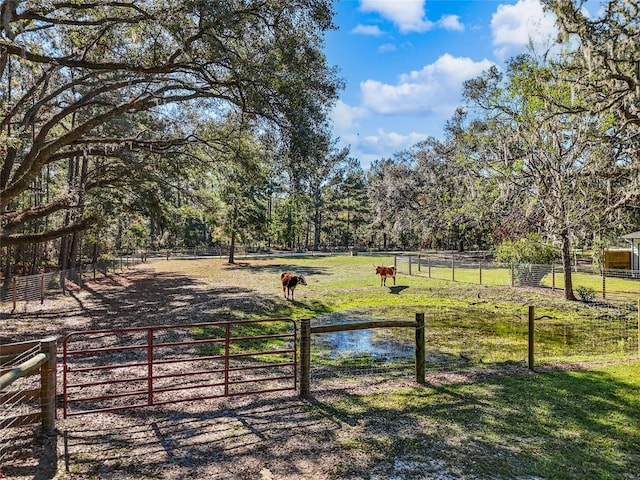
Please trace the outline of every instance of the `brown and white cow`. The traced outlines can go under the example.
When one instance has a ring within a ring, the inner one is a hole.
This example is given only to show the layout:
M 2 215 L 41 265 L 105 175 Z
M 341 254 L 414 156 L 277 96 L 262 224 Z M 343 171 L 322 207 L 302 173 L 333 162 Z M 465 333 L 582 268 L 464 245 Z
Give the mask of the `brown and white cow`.
M 381 282 L 381 286 L 386 285 L 386 277 L 393 277 L 394 286 L 396 283 L 396 266 L 376 266 L 376 274 L 380 275 Z
M 282 287 L 284 296 L 288 299 L 290 294 L 292 302 L 294 300 L 294 292 L 295 288 L 298 284 L 307 285 L 306 281 L 303 275 L 296 274 L 292 272 L 283 272 L 281 275 Z

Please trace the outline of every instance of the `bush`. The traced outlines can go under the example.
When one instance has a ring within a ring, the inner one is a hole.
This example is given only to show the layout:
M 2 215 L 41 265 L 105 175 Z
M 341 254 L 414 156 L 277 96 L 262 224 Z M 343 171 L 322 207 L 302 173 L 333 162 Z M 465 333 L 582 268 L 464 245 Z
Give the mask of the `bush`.
M 578 286 L 575 290 L 579 297 L 583 302 L 592 302 L 595 300 L 596 294 L 595 290 L 593 288 L 582 286 Z
M 506 263 L 521 264 L 533 264 L 544 265 L 551 264 L 558 256 L 557 251 L 537 234 L 528 234 L 523 238 L 515 241 L 507 240 L 501 243 L 496 250 L 495 257 L 497 261 Z
M 523 238 L 516 241 L 507 240 L 501 243 L 498 247 L 495 254 L 496 260 L 500 262 L 509 263 L 514 265 L 514 283 L 520 285 L 538 286 L 541 285 L 542 278 L 551 271 L 550 265 L 557 257 L 557 253 L 555 249 L 547 243 L 537 234 L 528 234 Z

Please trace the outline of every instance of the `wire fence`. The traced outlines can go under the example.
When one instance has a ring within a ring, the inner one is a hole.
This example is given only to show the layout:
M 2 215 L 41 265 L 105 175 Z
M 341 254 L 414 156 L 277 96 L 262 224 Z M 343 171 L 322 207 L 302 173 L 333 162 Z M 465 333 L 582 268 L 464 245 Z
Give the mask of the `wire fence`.
M 532 359 L 535 366 L 639 358 L 640 315 L 637 302 L 621 301 L 581 303 L 572 311 L 559 314 L 541 305 L 534 307 L 532 348 L 529 343 L 530 312 L 528 308 L 519 308 L 516 312 L 501 305 L 485 302 L 474 305 L 440 305 L 427 307 L 425 315 L 425 334 L 426 338 L 425 361 L 427 371 L 459 371 L 470 368 L 515 365 L 527 366 Z M 366 378 L 367 383 L 374 383 L 379 379 L 412 378 L 415 364 L 415 345 L 411 329 L 377 329 L 346 331 L 312 336 L 311 375 L 314 383 L 350 382 L 355 378 Z M 371 320 L 370 313 L 356 314 L 341 313 L 322 316 L 312 322 L 313 326 L 346 324 Z M 406 312 L 404 321 L 411 316 Z
M 43 272 L 37 275 L 15 276 L 5 280 L 0 286 L 0 304 L 12 304 L 15 311 L 19 302 L 36 302 L 43 303 L 47 297 L 65 293 L 68 287 L 68 282 L 82 287 L 84 282 L 95 279 L 99 276 L 106 276 L 111 272 L 121 271 L 145 261 L 147 257 L 143 255 L 133 255 L 112 259 L 104 259 L 72 269 Z
M 373 328 L 369 329 L 315 334 L 311 336 L 311 355 L 310 376 L 313 382 L 344 382 L 354 376 L 365 377 L 373 383 L 376 379 L 403 378 L 411 378 L 415 369 L 415 346 L 414 329 L 406 328 Z M 311 327 L 331 325 L 345 325 L 353 323 L 372 321 L 372 315 L 368 312 L 360 313 L 334 313 L 320 316 L 311 320 Z M 400 317 L 387 317 L 387 320 L 396 320 Z M 411 320 L 409 317 L 401 320 Z M 373 321 L 382 319 L 377 317 Z
M 562 265 L 528 264 L 512 264 L 487 261 L 484 254 L 429 254 L 425 255 L 395 255 L 394 260 L 399 272 L 410 275 L 421 276 L 435 279 L 491 286 L 535 287 L 555 290 L 563 290 L 565 286 L 565 273 Z M 590 301 L 601 299 L 635 300 L 640 290 L 640 270 L 600 269 L 592 265 L 576 264 L 571 267 L 570 273 L 574 292 L 581 300 Z

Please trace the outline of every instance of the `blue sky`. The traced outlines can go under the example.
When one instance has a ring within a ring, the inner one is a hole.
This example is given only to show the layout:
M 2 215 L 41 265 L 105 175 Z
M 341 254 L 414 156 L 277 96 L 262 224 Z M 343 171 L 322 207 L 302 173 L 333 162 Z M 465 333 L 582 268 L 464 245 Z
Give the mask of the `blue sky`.
M 350 146 L 352 157 L 357 158 L 366 170 L 375 159 L 385 158 L 430 136 L 442 138 L 444 124 L 462 103 L 461 96 L 462 83 L 494 65 L 502 68 L 509 57 L 527 51 L 529 43 L 539 52 L 544 51 L 557 35 L 553 14 L 544 11 L 538 0 L 478 0 L 474 1 L 452 0 L 342 0 L 336 2 L 334 23 L 340 28 L 326 35 L 325 52 L 329 64 L 337 67 L 346 84 L 332 113 L 334 136 L 340 138 L 339 146 Z

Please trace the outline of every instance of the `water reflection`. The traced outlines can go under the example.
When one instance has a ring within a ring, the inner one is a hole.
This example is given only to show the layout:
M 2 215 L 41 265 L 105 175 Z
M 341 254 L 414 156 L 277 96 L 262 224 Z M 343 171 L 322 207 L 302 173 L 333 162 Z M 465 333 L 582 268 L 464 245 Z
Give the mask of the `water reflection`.
M 377 329 L 370 329 L 325 333 L 313 336 L 313 346 L 330 358 L 347 357 L 368 357 L 372 359 L 388 361 L 413 359 L 414 354 L 413 329 L 393 328 Z M 346 316 L 334 313 L 319 318 L 315 324 L 341 324 L 372 320 L 372 314 L 359 314 Z

